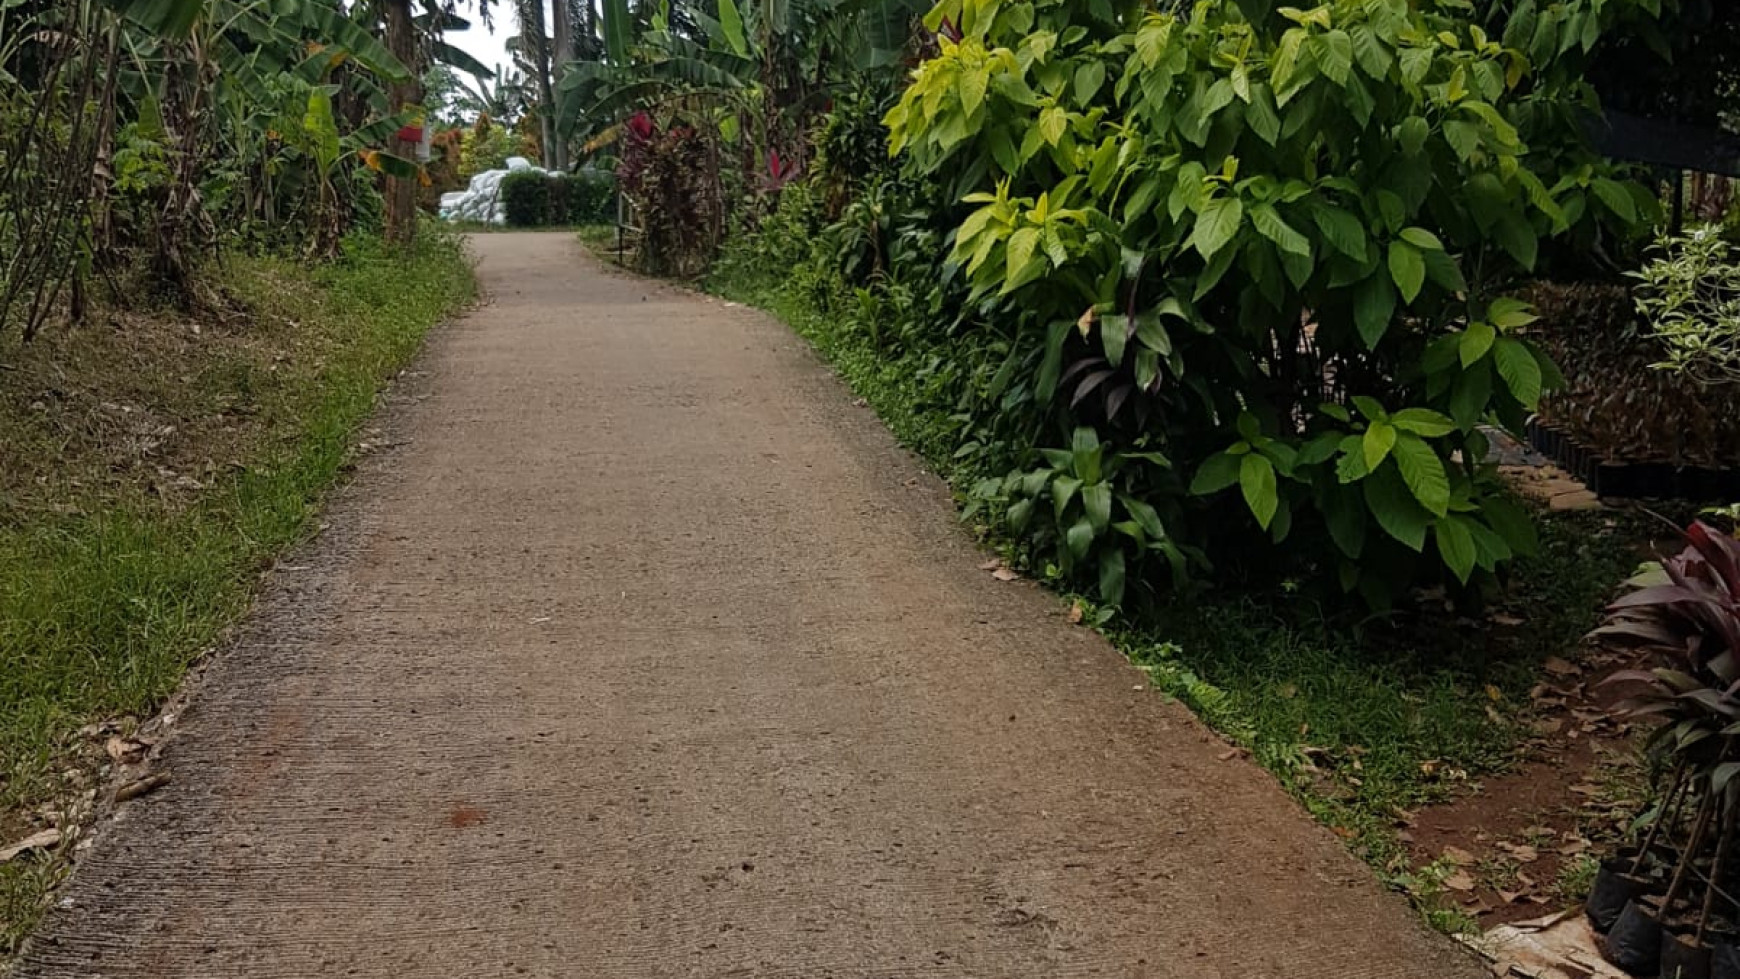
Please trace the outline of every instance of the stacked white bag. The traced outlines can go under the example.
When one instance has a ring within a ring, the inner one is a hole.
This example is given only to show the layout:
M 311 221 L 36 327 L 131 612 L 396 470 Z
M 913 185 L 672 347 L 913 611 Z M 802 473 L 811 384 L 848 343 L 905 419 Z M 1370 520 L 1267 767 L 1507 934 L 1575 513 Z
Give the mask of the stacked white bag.
M 506 220 L 505 205 L 499 194 L 501 181 L 508 173 L 523 170 L 530 170 L 547 175 L 553 172 L 533 166 L 525 157 L 509 157 L 505 162 L 506 169 L 483 171 L 473 176 L 466 190 L 442 195 L 439 205 L 439 215 L 443 220 L 502 225 Z

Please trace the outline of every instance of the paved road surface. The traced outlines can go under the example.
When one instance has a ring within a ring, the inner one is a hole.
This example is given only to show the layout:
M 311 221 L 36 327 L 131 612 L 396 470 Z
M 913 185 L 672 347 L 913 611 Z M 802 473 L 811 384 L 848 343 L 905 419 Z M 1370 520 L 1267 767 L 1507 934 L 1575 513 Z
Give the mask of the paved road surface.
M 995 582 L 954 522 L 947 496 L 788 330 L 764 316 L 603 269 L 565 235 L 491 234 L 474 239 L 491 303 L 442 330 L 383 420 L 399 447 L 373 457 L 334 504 L 322 538 L 277 573 L 245 636 L 205 674 L 165 756 L 174 784 L 125 807 L 84 861 L 68 899 L 23 957 L 22 977 L 534 977 L 588 979 L 907 977 L 1189 979 L 1469 979 L 1480 974 L 1248 763 L 1230 760 L 1183 709 L 1138 688 L 1142 677 L 1032 584 Z

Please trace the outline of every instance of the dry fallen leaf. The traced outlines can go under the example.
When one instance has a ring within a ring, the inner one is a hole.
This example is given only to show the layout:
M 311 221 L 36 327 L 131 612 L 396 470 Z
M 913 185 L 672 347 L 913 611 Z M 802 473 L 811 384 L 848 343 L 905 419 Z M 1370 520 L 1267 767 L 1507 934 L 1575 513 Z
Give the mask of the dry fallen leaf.
M 1097 314 L 1094 308 L 1090 305 L 1078 319 L 1076 326 L 1081 336 L 1087 337 L 1090 333 Z
M 1509 627 L 1516 627 L 1524 624 L 1525 620 L 1517 616 L 1501 613 L 1497 613 L 1490 616 L 1491 621 L 1499 625 Z
M 114 799 L 116 803 L 124 802 L 147 794 L 167 784 L 172 780 L 169 772 L 159 772 L 135 780 L 125 784 L 116 789 Z
M 1579 668 L 1558 656 L 1547 657 L 1543 665 L 1545 670 L 1559 676 L 1568 676 L 1575 675 L 1580 672 Z
M 1506 852 L 1514 859 L 1523 863 L 1532 863 L 1538 859 L 1538 852 L 1535 846 L 1524 844 L 1513 844 L 1502 842 L 1497 844 L 1498 848 Z
M 1081 604 L 1078 602 L 1072 604 L 1066 616 L 1067 620 L 1070 624 L 1078 624 L 1083 620 L 1084 614 L 1084 610 Z
M 1020 577 L 1018 573 L 1011 569 L 1006 567 L 999 567 L 992 572 L 992 577 L 997 580 L 1006 582 L 1016 580 Z
M 1519 891 L 1507 891 L 1503 889 L 1497 889 L 1497 893 L 1503 902 L 1507 904 L 1514 903 L 1524 895 Z
M 1003 566 L 1002 560 L 993 558 L 982 562 L 979 566 L 980 570 L 992 571 Z
M 37 833 L 0 850 L 0 864 L 6 863 L 27 851 L 52 847 L 60 842 L 62 835 L 59 829 L 50 828 Z
M 1442 882 L 1445 887 L 1452 890 L 1465 892 L 1473 890 L 1476 885 L 1474 879 L 1467 873 L 1460 870 L 1447 876 Z
M 132 765 L 142 760 L 150 746 L 150 742 L 142 739 L 111 736 L 105 744 L 106 753 L 114 763 L 122 765 Z
M 1472 866 L 1476 861 L 1475 856 L 1467 850 L 1454 846 L 1446 846 L 1441 853 L 1442 858 L 1455 865 L 1463 867 Z

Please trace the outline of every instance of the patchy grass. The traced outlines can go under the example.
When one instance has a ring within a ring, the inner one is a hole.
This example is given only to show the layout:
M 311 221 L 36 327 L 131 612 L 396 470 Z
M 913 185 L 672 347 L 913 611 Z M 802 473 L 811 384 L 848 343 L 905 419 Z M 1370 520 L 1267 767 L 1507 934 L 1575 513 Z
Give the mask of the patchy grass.
M 1448 608 L 1365 621 L 1311 605 L 1304 591 L 1265 595 L 1210 592 L 1134 617 L 1088 616 L 1166 692 L 1180 699 L 1227 739 L 1245 750 L 1393 886 L 1412 894 L 1432 925 L 1451 932 L 1476 929 L 1473 917 L 1439 902 L 1445 868 L 1413 868 L 1398 830 L 1415 808 L 1448 799 L 1480 776 L 1508 770 L 1518 762 L 1529 734 L 1530 692 L 1548 656 L 1568 656 L 1594 622 L 1603 599 L 1641 557 L 1635 545 L 1654 529 L 1647 517 L 1621 512 L 1541 513 L 1542 553 L 1516 565 L 1508 591 L 1481 617 L 1464 619 Z M 899 438 L 946 477 L 953 469 L 958 427 L 947 417 L 952 407 L 927 392 L 925 373 L 908 360 L 890 359 L 847 316 L 821 314 L 787 283 L 737 280 L 726 273 L 708 284 L 723 296 L 770 310 L 807 338 Z
M 52 329 L 30 345 L 9 338 L 0 348 L 6 386 L 0 393 L 0 704 L 0 847 L 47 825 L 74 823 L 95 789 L 101 752 L 76 733 L 94 721 L 146 717 L 177 687 L 187 669 L 248 606 L 260 569 L 306 534 L 324 493 L 342 475 L 357 427 L 371 412 L 380 386 L 417 350 L 428 328 L 471 298 L 473 283 L 456 238 L 430 234 L 413 255 L 391 258 L 370 242 L 350 242 L 344 260 L 314 269 L 285 259 L 230 256 L 216 277 L 236 308 L 197 318 L 116 308 L 81 326 Z M 64 871 L 64 861 L 27 856 L 0 866 L 0 958 L 16 949 Z

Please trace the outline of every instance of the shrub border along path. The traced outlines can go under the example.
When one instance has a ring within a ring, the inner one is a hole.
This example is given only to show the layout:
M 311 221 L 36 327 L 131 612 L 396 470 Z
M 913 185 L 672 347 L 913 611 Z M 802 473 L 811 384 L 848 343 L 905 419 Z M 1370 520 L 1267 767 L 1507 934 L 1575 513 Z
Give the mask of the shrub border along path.
M 1513 769 L 1531 735 L 1529 690 L 1542 679 L 1541 663 L 1553 655 L 1571 655 L 1613 588 L 1638 562 L 1637 541 L 1649 539 L 1650 519 L 1630 512 L 1541 513 L 1541 556 L 1519 561 L 1509 589 L 1485 620 L 1463 620 L 1453 614 L 1361 623 L 1317 607 L 1301 589 L 1268 596 L 1215 591 L 1131 618 L 1096 609 L 1088 597 L 1073 598 L 1131 661 L 1146 669 L 1155 685 L 1189 705 L 1206 723 L 1272 773 L 1303 806 L 1335 832 L 1390 885 L 1408 893 L 1432 925 L 1444 931 L 1476 932 L 1476 922 L 1447 901 L 1441 883 L 1451 865 L 1414 866 L 1398 831 L 1417 807 L 1450 801 L 1478 786 L 1480 777 Z M 824 312 L 814 298 L 820 291 L 809 277 L 773 280 L 731 272 L 740 265 L 727 261 L 705 286 L 717 295 L 770 311 L 807 339 L 901 440 L 946 478 L 971 480 L 980 474 L 956 473 L 952 445 L 938 438 L 953 407 L 929 403 L 927 386 L 946 350 L 911 346 L 892 357 L 875 339 L 890 327 L 860 324 L 845 295 Z M 1016 563 L 1018 549 L 994 528 L 979 528 Z M 757 247 L 751 235 L 727 246 L 752 255 Z M 1566 903 L 1581 899 L 1581 893 L 1561 892 Z M 968 483 L 956 483 L 956 495 L 965 499 Z

